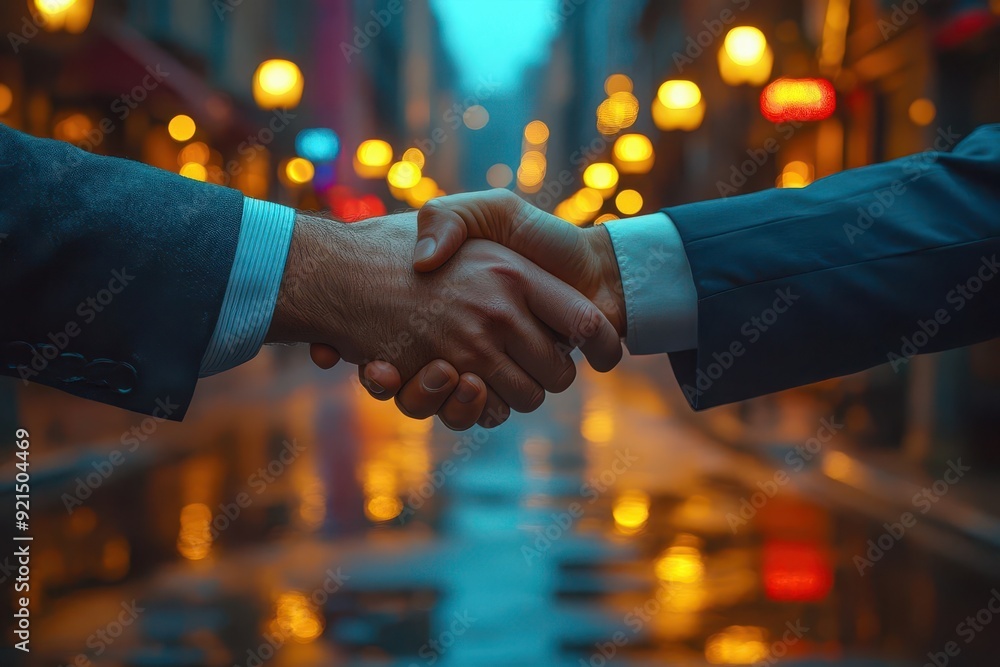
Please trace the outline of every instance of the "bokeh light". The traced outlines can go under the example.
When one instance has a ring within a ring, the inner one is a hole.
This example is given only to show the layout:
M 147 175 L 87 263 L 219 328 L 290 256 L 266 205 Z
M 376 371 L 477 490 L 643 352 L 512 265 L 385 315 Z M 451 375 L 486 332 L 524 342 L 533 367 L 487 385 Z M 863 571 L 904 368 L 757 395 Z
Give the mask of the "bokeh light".
M 413 187 L 419 183 L 422 177 L 422 173 L 420 168 L 412 162 L 400 161 L 392 165 L 388 171 L 387 178 L 389 185 L 401 190 L 406 190 Z
M 499 163 L 491 166 L 487 173 L 487 181 L 490 186 L 494 188 L 506 188 L 513 182 L 513 170 L 506 164 Z
M 606 79 L 604 88 L 607 95 L 610 96 L 619 92 L 633 93 L 633 83 L 630 77 L 624 74 L 617 73 L 611 75 Z
M 285 175 L 289 182 L 296 185 L 299 185 L 311 182 L 315 174 L 315 168 L 312 162 L 304 158 L 296 157 L 289 160 L 285 167 Z
M 525 128 L 524 137 L 527 143 L 533 145 L 538 146 L 546 143 L 550 135 L 549 127 L 543 121 L 537 120 L 533 120 Z
M 928 126 L 933 122 L 936 116 L 937 112 L 935 104 L 930 100 L 926 98 L 920 98 L 912 102 L 908 110 L 908 115 L 911 121 L 918 126 Z
M 403 152 L 402 161 L 409 162 L 415 165 L 422 170 L 425 166 L 426 160 L 424 153 L 418 148 L 412 147 Z
M 767 41 L 763 33 L 757 28 L 749 26 L 739 26 L 730 30 L 724 41 L 724 47 L 729 58 L 735 63 L 742 66 L 749 66 L 758 63 L 764 55 L 767 47 Z
M 488 124 L 490 116 L 486 108 L 481 105 L 474 105 L 467 108 L 463 114 L 463 122 L 470 130 L 479 130 L 483 128 Z
M 253 93 L 255 101 L 262 109 L 287 108 L 293 108 L 299 104 L 302 96 L 304 84 L 301 72 L 297 65 L 291 61 L 280 59 L 273 59 L 262 62 L 255 72 L 253 80 Z
M 168 131 L 170 135 L 175 141 L 182 142 L 190 140 L 194 135 L 197 128 L 195 121 L 189 116 L 184 114 L 180 114 L 173 117 L 169 122 L 168 127 Z
M 615 202 L 618 209 L 622 214 L 629 215 L 635 215 L 643 208 L 643 199 L 640 193 L 635 190 L 629 189 L 621 191 L 616 198 Z
M 208 177 L 208 173 L 207 169 L 204 165 L 197 162 L 189 162 L 182 165 L 179 171 L 179 175 L 198 181 L 206 181 Z
M 10 109 L 13 103 L 13 92 L 7 85 L 0 83 L 0 115 L 6 114 Z

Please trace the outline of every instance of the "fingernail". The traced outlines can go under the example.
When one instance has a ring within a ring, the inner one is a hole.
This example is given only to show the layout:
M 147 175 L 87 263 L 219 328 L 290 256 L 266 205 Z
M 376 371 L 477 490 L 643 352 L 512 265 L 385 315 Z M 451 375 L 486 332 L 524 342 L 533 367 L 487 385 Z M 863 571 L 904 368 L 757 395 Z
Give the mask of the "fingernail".
M 380 395 L 385 392 L 385 388 L 372 379 L 366 376 L 366 386 L 373 394 Z
M 449 380 L 449 375 L 437 365 L 433 365 L 423 374 L 421 386 L 428 391 L 435 392 L 440 390 L 448 384 Z
M 430 258 L 434 253 L 436 249 L 436 241 L 432 238 L 428 237 L 420 240 L 416 246 L 414 254 L 414 262 L 423 262 Z
M 458 401 L 464 404 L 472 403 L 478 396 L 479 392 L 478 388 L 468 381 L 464 381 L 460 383 L 455 395 Z

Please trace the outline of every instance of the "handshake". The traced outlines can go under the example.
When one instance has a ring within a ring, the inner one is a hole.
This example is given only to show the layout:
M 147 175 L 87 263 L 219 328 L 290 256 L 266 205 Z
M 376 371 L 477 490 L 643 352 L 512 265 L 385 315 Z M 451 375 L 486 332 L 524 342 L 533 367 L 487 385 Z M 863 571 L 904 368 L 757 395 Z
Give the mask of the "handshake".
M 437 413 L 447 427 L 460 431 L 476 424 L 495 427 L 507 420 L 511 409 L 530 413 L 542 404 L 546 392 L 561 392 L 569 387 L 577 374 L 570 352 L 579 347 L 596 370 L 609 371 L 620 361 L 626 322 L 621 280 L 609 233 L 600 227 L 581 229 L 528 204 L 507 189 L 432 199 L 418 213 L 406 213 L 346 225 L 299 213 L 267 342 L 309 342 L 314 363 L 328 369 L 342 359 L 359 365 L 360 381 L 379 401 L 394 398 L 401 412 L 419 420 Z

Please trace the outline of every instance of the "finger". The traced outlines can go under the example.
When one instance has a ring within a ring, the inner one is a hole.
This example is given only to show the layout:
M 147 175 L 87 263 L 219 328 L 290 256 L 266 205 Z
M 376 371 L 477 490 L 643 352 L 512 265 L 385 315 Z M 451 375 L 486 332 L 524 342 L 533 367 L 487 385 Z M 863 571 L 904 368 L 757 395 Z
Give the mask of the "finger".
M 488 396 L 487 388 L 484 382 L 476 375 L 469 373 L 461 374 L 458 387 L 447 399 L 438 413 L 439 418 L 449 429 L 458 431 L 465 430 L 473 426 L 484 412 Z
M 360 382 L 372 397 L 382 401 L 390 400 L 400 389 L 402 382 L 400 375 L 395 366 L 386 361 L 376 360 L 359 367 L 358 371 Z
M 485 407 L 477 422 L 481 426 L 488 429 L 494 428 L 502 424 L 508 419 L 511 413 L 510 408 L 491 387 L 487 387 L 487 397 Z
M 615 367 L 622 357 L 621 340 L 613 325 L 595 305 L 574 289 L 550 275 L 536 268 L 526 282 L 527 288 L 525 292 L 528 306 L 537 317 L 559 334 L 566 336 L 571 347 L 579 347 L 595 370 L 605 372 Z
M 563 340 L 558 339 L 547 326 L 536 318 L 528 315 L 529 321 L 525 322 L 518 320 L 509 331 L 505 332 L 505 344 L 508 355 L 537 382 L 547 391 L 557 393 L 564 391 L 571 385 L 576 376 L 576 367 L 571 355 L 572 348 Z
M 341 359 L 339 352 L 329 345 L 315 343 L 310 345 L 310 356 L 313 362 L 319 367 L 323 369 L 329 369 L 336 365 Z
M 396 404 L 402 413 L 416 419 L 424 419 L 437 413 L 459 383 L 459 374 L 452 365 L 442 360 L 437 360 L 428 364 L 406 383 L 396 397 Z
M 483 378 L 509 408 L 522 413 L 533 412 L 544 402 L 545 392 L 542 386 L 522 368 L 507 355 L 500 353 L 487 366 L 493 368 Z

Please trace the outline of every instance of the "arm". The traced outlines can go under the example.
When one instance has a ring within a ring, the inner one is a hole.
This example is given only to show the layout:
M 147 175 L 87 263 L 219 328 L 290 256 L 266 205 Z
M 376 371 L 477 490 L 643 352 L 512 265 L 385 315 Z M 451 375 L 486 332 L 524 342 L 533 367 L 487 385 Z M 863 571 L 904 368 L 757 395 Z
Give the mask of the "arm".
M 9 315 L 0 320 L 0 372 L 16 378 L 48 385 L 89 399 L 171 419 L 181 420 L 191 399 L 207 344 L 214 330 L 235 254 L 243 208 L 243 196 L 236 191 L 196 182 L 129 161 L 90 155 L 65 143 L 33 138 L 0 125 L 0 187 L 3 204 L 0 214 L 0 296 Z
M 691 405 L 698 410 L 857 371 L 886 361 L 903 368 L 911 355 L 957 347 L 1000 335 L 1000 280 L 990 282 L 999 269 L 993 256 L 1000 248 L 1000 126 L 981 127 L 952 153 L 929 153 L 839 174 L 800 190 L 776 190 L 667 209 L 660 232 L 649 217 L 633 228 L 635 220 L 608 223 L 607 232 L 579 230 L 502 192 L 440 199 L 421 212 L 420 244 L 415 253 L 415 268 L 431 271 L 468 237 L 488 238 L 506 244 L 543 267 L 559 263 L 566 267 L 562 276 L 598 302 L 627 338 L 631 353 L 670 352 L 673 369 Z M 650 255 L 660 234 L 667 249 L 663 262 L 652 271 L 638 249 Z M 601 232 L 614 239 L 613 248 L 598 241 Z M 669 300 L 675 303 L 673 314 L 660 308 Z M 605 304 L 601 294 L 621 295 Z

